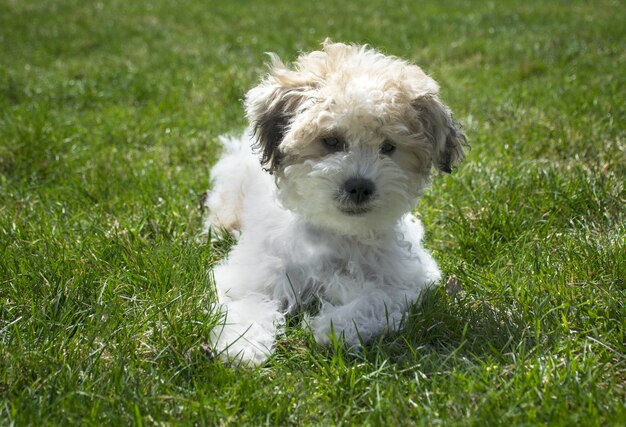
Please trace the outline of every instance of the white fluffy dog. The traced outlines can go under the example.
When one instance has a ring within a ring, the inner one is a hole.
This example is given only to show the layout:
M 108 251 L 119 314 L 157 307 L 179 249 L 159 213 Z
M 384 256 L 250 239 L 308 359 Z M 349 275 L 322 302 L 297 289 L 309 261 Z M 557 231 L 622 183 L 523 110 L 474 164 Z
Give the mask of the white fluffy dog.
M 251 128 L 240 138 L 224 139 L 225 153 L 212 170 L 212 189 L 205 203 L 209 210 L 208 227 L 226 229 L 239 238 L 228 258 L 213 271 L 225 323 L 213 331 L 213 343 L 221 358 L 259 365 L 272 353 L 276 335 L 284 324 L 285 316 L 306 307 L 316 307 L 308 323 L 318 343 L 326 344 L 335 336 L 354 349 L 388 329 L 397 330 L 409 306 L 418 300 L 421 291 L 440 280 L 440 272 L 432 256 L 421 247 L 423 228 L 411 212 L 424 189 L 430 184 L 432 166 L 446 173 L 464 157 L 462 145 L 466 139 L 446 106 L 439 100 L 437 83 L 416 66 L 395 57 L 386 56 L 370 48 L 325 41 L 322 50 L 301 55 L 290 69 L 275 55 L 271 55 L 270 73 L 246 95 L 245 107 Z

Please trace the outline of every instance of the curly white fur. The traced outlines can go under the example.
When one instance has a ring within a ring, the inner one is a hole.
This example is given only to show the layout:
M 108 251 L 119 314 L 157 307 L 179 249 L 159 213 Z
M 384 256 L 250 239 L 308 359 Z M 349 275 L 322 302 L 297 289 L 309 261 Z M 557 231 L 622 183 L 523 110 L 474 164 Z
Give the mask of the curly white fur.
M 333 332 L 353 348 L 387 330 L 398 328 L 408 307 L 418 299 L 422 290 L 436 283 L 441 277 L 435 261 L 421 246 L 423 229 L 411 212 L 423 190 L 429 185 L 433 165 L 447 173 L 463 156 L 464 136 L 439 98 L 437 84 L 418 67 L 365 47 L 326 42 L 322 50 L 301 56 L 291 70 L 273 55 L 270 74 L 246 96 L 246 110 L 252 127 L 240 138 L 223 139 L 225 153 L 212 170 L 212 190 L 206 202 L 210 212 L 207 226 L 224 228 L 241 236 L 229 256 L 214 272 L 224 323 L 213 332 L 214 346 L 224 359 L 260 364 L 271 354 L 277 333 L 284 324 L 285 316 L 317 302 L 319 310 L 308 322 L 318 343 L 328 343 Z M 362 201 L 346 183 L 354 178 L 370 184 Z

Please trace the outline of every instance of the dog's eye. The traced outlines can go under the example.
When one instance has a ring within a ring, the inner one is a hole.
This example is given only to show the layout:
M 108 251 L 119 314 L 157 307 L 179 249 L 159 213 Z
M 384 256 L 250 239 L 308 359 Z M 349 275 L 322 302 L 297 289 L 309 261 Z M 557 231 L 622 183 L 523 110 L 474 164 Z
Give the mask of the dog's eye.
M 333 150 L 337 150 L 341 148 L 342 145 L 340 140 L 336 137 L 326 137 L 322 139 L 323 144 L 328 148 Z
M 380 147 L 380 153 L 385 155 L 389 155 L 393 153 L 394 152 L 396 148 L 393 144 L 388 141 L 385 141 Z

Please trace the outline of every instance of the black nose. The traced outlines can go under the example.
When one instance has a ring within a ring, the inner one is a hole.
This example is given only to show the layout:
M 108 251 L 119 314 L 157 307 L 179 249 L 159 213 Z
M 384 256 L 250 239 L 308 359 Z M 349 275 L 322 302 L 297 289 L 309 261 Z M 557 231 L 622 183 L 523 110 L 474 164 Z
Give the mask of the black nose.
M 371 198 L 374 193 L 375 189 L 374 183 L 370 180 L 363 178 L 349 178 L 344 184 L 344 189 L 350 201 L 356 204 L 362 204 L 366 202 Z

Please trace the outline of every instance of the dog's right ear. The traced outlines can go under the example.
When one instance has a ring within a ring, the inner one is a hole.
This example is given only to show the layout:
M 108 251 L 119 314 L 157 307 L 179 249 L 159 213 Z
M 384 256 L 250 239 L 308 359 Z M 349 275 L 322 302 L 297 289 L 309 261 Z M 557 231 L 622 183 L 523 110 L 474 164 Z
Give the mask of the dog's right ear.
M 293 70 L 288 70 L 276 55 L 270 54 L 271 59 L 270 68 L 270 73 L 262 82 L 247 93 L 245 103 L 246 114 L 253 130 L 256 141 L 253 147 L 259 152 L 262 165 L 268 172 L 272 173 L 276 171 L 282 159 L 281 144 L 290 127 L 293 118 L 306 97 L 304 93 L 307 88 L 302 80 L 303 76 Z
M 279 147 L 283 139 L 288 128 L 293 115 L 289 113 L 288 104 L 280 88 L 270 88 L 256 87 L 247 93 L 246 102 L 247 115 L 254 132 L 254 136 L 256 141 L 253 147 L 259 152 L 261 158 L 261 162 L 264 168 L 271 173 L 277 169 L 281 159 L 281 155 Z

